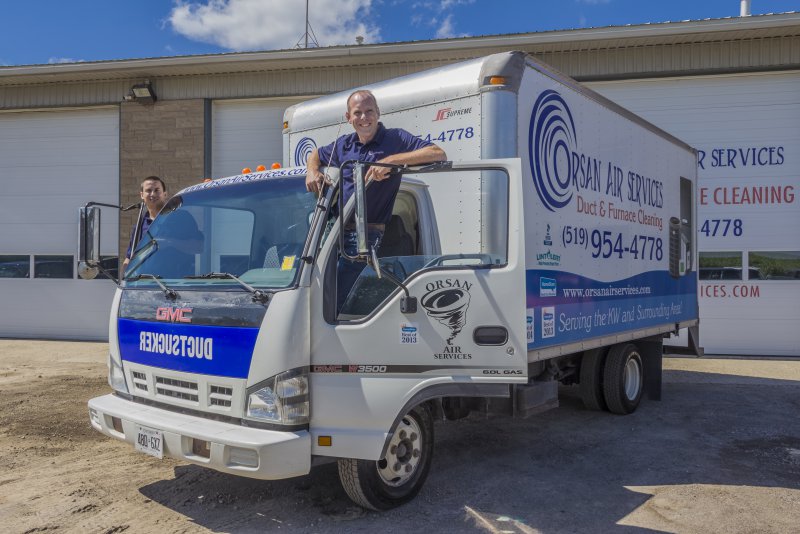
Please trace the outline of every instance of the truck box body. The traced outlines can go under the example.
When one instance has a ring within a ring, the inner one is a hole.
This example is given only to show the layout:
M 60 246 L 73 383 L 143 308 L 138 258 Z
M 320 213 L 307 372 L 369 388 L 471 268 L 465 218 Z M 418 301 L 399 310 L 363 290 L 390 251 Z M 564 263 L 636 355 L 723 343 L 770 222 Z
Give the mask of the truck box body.
M 372 85 L 386 127 L 400 127 L 445 149 L 449 163 L 405 170 L 390 223 L 386 227 L 378 259 L 371 258 L 339 310 L 336 303 L 338 260 L 344 223 L 337 215 L 335 181 L 320 198 L 306 191 L 304 166 L 311 151 L 352 130 L 343 120 L 347 92 L 291 106 L 285 114 L 284 158 L 289 168 L 219 179 L 186 188 L 169 200 L 137 248 L 113 303 L 109 335 L 109 381 L 116 393 L 90 400 L 90 420 L 96 429 L 154 456 L 170 456 L 218 470 L 267 480 L 307 474 L 315 458 L 337 459 L 346 493 L 362 506 L 379 509 L 400 505 L 417 494 L 431 462 L 434 413 L 455 420 L 475 410 L 525 416 L 557 405 L 557 383 L 579 383 L 586 406 L 627 414 L 638 405 L 644 379 L 660 381 L 660 337 L 698 322 L 695 215 L 696 155 L 690 147 L 521 53 L 503 53 Z M 343 208 L 346 220 L 360 205 L 355 197 Z
M 376 96 L 385 126 L 403 128 L 444 148 L 450 160 L 520 158 L 522 166 L 523 220 L 518 222 L 524 234 L 527 343 L 530 361 L 694 325 L 698 318 L 696 268 L 689 269 L 696 255 L 695 222 L 696 152 L 684 143 L 548 67 L 519 53 L 508 53 L 447 66 L 368 87 Z M 285 113 L 290 128 L 284 142 L 285 161 L 302 165 L 310 150 L 350 131 L 342 123 L 347 94 L 342 93 L 295 105 Z M 434 206 L 443 207 L 436 220 L 444 254 L 450 243 L 463 240 L 465 235 L 481 236 L 480 213 L 492 210 L 492 194 L 459 191 L 456 204 L 452 185 L 428 182 Z M 504 83 L 492 85 L 489 78 L 502 76 Z

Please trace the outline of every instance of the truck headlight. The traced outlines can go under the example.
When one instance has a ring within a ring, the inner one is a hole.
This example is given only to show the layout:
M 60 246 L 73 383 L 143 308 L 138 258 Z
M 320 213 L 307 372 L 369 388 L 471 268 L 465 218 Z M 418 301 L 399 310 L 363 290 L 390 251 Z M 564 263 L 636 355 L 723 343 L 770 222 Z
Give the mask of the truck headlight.
M 287 371 L 272 377 L 248 389 L 248 396 L 246 418 L 266 422 L 288 425 L 308 424 L 309 418 L 308 371 L 304 368 Z
M 127 394 L 129 394 L 122 366 L 113 358 L 109 357 L 109 367 L 108 382 L 112 389 Z

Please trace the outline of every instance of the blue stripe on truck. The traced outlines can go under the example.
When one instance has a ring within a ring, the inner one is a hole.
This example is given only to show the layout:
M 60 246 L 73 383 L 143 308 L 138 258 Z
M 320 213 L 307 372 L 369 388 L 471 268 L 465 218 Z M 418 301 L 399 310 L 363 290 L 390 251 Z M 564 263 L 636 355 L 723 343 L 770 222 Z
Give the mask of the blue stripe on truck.
M 687 276 L 673 277 L 666 271 L 651 271 L 620 280 L 605 282 L 566 272 L 533 269 L 526 272 L 526 307 L 528 311 L 529 334 L 528 345 L 529 350 L 578 341 L 660 325 L 677 323 L 698 318 L 696 273 L 691 273 Z
M 177 371 L 234 378 L 247 378 L 259 328 L 226 327 L 149 322 L 126 319 L 118 319 L 119 344 L 122 360 L 139 364 Z

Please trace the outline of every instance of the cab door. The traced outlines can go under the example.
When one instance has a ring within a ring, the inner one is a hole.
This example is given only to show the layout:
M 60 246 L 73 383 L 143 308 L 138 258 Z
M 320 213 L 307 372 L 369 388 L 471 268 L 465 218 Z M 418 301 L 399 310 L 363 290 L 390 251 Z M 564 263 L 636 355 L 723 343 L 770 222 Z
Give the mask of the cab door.
M 312 400 L 312 423 L 327 427 L 347 424 L 381 429 L 408 400 L 423 389 L 455 384 L 454 393 L 479 384 L 526 383 L 527 377 L 524 242 L 523 237 L 521 175 L 519 159 L 458 163 L 447 169 L 409 175 L 406 181 L 415 187 L 403 187 L 414 196 L 417 212 L 415 228 L 406 228 L 416 244 L 411 255 L 380 257 L 381 273 L 389 272 L 404 283 L 405 290 L 369 266 L 364 268 L 341 310 L 335 310 L 338 226 L 334 226 L 319 251 L 311 282 L 311 350 Z M 416 312 L 402 311 L 401 300 L 416 301 Z M 359 413 L 359 419 L 346 422 L 349 413 Z

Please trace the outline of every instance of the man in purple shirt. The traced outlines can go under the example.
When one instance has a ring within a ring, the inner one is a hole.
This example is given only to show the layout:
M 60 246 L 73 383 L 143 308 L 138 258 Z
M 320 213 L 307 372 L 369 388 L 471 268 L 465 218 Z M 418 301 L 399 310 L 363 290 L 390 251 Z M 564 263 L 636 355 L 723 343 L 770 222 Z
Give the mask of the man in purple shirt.
M 140 188 L 140 196 L 145 207 L 143 216 L 132 229 L 131 235 L 122 268 L 123 274 L 127 267 L 133 252 L 144 234 L 147 232 L 154 219 L 166 202 L 168 198 L 167 188 L 165 183 L 159 176 L 149 176 L 142 181 Z
M 352 93 L 347 100 L 346 118 L 356 132 L 339 137 L 332 143 L 314 150 L 308 158 L 306 185 L 308 191 L 318 193 L 323 185 L 324 177 L 320 170 L 321 165 L 338 167 L 345 161 L 356 160 L 403 165 L 419 165 L 446 160 L 446 154 L 440 147 L 416 137 L 403 129 L 395 128 L 387 129 L 379 122 L 380 112 L 376 99 L 370 91 L 360 90 Z M 378 250 L 386 223 L 391 219 L 394 202 L 402 179 L 398 173 L 391 174 L 391 168 L 373 166 L 368 169 L 365 179 L 373 182 L 366 191 L 368 234 L 369 244 Z M 337 286 L 338 309 L 343 304 L 352 286 L 363 268 L 363 264 L 355 264 L 340 258 Z M 353 169 L 349 166 L 344 169 L 341 177 L 343 201 L 345 204 L 354 191 Z M 347 231 L 344 237 L 346 252 L 352 256 L 356 255 L 356 243 L 355 232 Z

